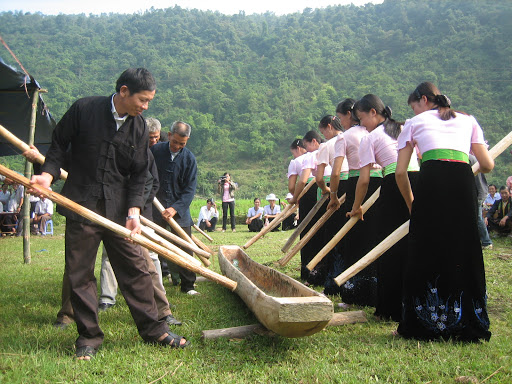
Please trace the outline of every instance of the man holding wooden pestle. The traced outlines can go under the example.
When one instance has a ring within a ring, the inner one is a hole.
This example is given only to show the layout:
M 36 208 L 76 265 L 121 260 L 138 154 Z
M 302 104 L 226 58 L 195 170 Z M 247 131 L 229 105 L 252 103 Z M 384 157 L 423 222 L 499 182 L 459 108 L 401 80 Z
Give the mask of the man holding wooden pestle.
M 31 182 L 48 188 L 53 180 L 58 180 L 69 146 L 71 153 L 68 170 L 69 175 L 61 193 L 83 206 L 131 230 L 132 234 L 140 233 L 140 210 L 144 203 L 143 197 L 147 171 L 148 131 L 141 113 L 146 110 L 156 91 L 156 83 L 150 72 L 143 68 L 125 70 L 116 82 L 116 94 L 108 97 L 90 97 L 77 100 L 65 114 L 53 132 L 52 143 L 48 151 L 41 175 L 33 176 Z M 58 207 L 58 211 L 66 217 L 65 253 L 66 269 L 71 285 L 71 300 L 79 336 L 76 342 L 76 359 L 90 360 L 102 343 L 104 335 L 99 326 L 96 280 L 94 276 L 94 266 L 99 243 L 103 241 L 121 289 L 141 336 L 146 342 L 175 347 L 184 347 L 189 343 L 180 336 L 170 333 L 165 321 L 158 320 L 157 309 L 153 295 L 153 288 L 146 261 L 142 255 L 141 247 L 106 229 L 92 223 L 74 212 Z

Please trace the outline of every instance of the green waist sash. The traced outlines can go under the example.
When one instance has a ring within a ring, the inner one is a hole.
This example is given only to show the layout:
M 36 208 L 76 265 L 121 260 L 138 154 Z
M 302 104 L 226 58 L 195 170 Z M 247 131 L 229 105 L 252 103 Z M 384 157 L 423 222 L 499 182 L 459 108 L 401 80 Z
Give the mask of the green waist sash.
M 392 174 L 396 172 L 396 169 L 397 163 L 395 162 L 388 165 L 383 168 L 383 176 L 385 177 L 390 174 Z M 419 170 L 415 168 L 409 164 L 407 171 L 410 172 L 415 172 Z
M 382 178 L 382 170 L 380 169 L 371 169 L 370 172 L 370 177 L 375 177 Z M 358 170 L 349 170 L 348 177 L 359 177 L 360 173 L 360 171 Z
M 422 156 L 422 162 L 430 160 L 437 160 L 448 161 L 469 163 L 469 158 L 467 154 L 463 152 L 455 150 L 447 149 L 435 149 L 424 152 Z

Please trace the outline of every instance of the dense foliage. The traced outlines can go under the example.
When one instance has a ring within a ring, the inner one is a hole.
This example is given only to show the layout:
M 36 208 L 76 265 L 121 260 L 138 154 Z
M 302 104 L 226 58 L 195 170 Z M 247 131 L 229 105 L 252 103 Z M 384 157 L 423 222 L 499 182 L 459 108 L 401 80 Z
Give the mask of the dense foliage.
M 346 97 L 358 98 L 370 92 L 378 95 L 393 108 L 394 116 L 403 120 L 413 115 L 406 102 L 408 95 L 420 81 L 434 81 L 451 99 L 455 108 L 476 115 L 490 144 L 494 144 L 511 130 L 509 109 L 512 98 L 512 46 L 508 43 L 512 32 L 512 2 L 481 0 L 447 1 L 421 1 L 387 0 L 381 5 L 352 6 L 334 6 L 281 16 L 268 13 L 257 15 L 226 15 L 216 12 L 183 9 L 179 7 L 151 10 L 141 14 L 63 15 L 54 16 L 16 12 L 0 12 L 0 34 L 30 72 L 49 92 L 45 99 L 57 121 L 76 98 L 88 95 L 112 93 L 116 77 L 127 67 L 145 66 L 153 72 L 158 82 L 158 93 L 146 115 L 157 117 L 168 127 L 177 118 L 190 122 L 194 130 L 188 146 L 198 155 L 200 166 L 199 194 L 214 194 L 215 180 L 225 171 L 229 171 L 241 183 L 240 196 L 285 192 L 285 171 L 289 157 L 288 145 L 293 139 L 316 127 L 322 115 L 334 113 L 335 104 Z M 511 154 L 505 153 L 489 179 L 501 185 L 511 171 L 508 166 Z M 1 56 L 9 62 L 13 61 L 4 50 Z

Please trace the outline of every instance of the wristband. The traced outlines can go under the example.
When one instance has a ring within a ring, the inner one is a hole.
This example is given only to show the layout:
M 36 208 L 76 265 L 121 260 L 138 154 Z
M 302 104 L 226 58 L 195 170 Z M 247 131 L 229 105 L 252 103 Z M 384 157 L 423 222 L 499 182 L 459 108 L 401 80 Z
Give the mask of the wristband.
M 126 221 L 127 220 L 139 219 L 139 215 L 130 215 L 126 217 Z

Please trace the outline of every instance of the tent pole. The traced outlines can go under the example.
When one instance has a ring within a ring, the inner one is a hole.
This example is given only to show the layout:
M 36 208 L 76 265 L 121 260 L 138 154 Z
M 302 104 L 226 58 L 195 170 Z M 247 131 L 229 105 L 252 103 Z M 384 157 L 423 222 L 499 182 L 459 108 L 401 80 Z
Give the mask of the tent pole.
M 25 188 L 24 199 L 24 203 L 22 208 L 23 224 L 23 246 L 24 264 L 31 264 L 30 239 L 30 234 L 31 230 L 30 221 L 30 203 L 29 199 L 30 195 L 26 193 L 26 189 Z M 32 98 L 32 106 L 29 130 L 28 144 L 33 145 L 34 143 L 37 108 L 39 97 L 39 89 L 35 89 Z M 26 159 L 25 162 L 25 177 L 30 179 L 32 174 L 32 163 Z

